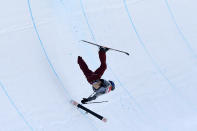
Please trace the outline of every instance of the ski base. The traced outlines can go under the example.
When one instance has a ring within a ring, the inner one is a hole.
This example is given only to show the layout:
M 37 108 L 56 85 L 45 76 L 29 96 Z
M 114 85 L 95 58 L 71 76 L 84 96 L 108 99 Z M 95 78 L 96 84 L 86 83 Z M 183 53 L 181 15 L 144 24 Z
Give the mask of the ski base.
M 91 42 L 84 40 L 80 40 L 86 43 L 100 47 L 104 47 L 109 49 L 110 50 L 116 51 L 122 53 L 126 54 L 127 55 L 131 55 L 127 52 L 115 49 L 108 47 L 104 46 Z
M 107 122 L 107 119 L 100 115 L 85 107 L 77 102 L 73 100 L 69 101 L 71 102 L 71 104 L 81 109 L 94 116 L 104 122 Z

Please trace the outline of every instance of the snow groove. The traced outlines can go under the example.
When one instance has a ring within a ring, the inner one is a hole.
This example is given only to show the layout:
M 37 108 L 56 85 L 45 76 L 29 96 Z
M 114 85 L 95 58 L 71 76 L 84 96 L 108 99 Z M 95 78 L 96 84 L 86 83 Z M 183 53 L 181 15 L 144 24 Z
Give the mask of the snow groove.
M 150 60 L 154 66 L 160 74 L 166 81 L 171 88 L 174 93 L 180 98 L 182 98 L 180 99 L 194 110 L 196 110 L 196 107 L 193 106 L 193 104 L 191 104 L 191 102 L 186 99 L 188 98 L 185 98 L 185 97 L 179 90 L 164 73 L 163 73 L 158 64 L 154 59 L 150 52 L 148 50 L 146 46 L 145 45 L 145 44 L 137 30 L 137 29 L 133 21 L 133 19 L 130 12 L 129 11 L 128 6 L 126 2 L 126 0 L 123 0 L 125 11 L 126 11 L 130 21 L 132 27 L 139 41 L 139 42 L 144 49 L 146 53 L 150 59 Z
M 30 0 L 27 0 L 28 3 L 29 13 L 30 14 L 34 29 L 38 38 L 43 51 L 50 66 L 53 72 L 57 78 L 61 85 L 61 86 L 64 90 L 68 96 L 67 97 L 69 102 L 69 99 L 71 99 L 71 97 L 68 92 L 64 86 L 64 85 L 60 77 L 57 73 L 48 55 L 45 49 L 44 45 L 42 41 L 36 25 L 36 24 L 32 11 L 31 7 Z
M 32 126 L 32 124 L 31 126 L 29 122 L 28 122 L 23 114 L 16 105 L 14 101 L 8 93 L 8 91 L 7 91 L 5 86 L 3 85 L 1 81 L 0 82 L 0 86 L 4 93 L 7 97 L 9 101 L 12 106 L 16 111 L 17 113 L 22 119 L 26 125 L 27 127 L 28 125 L 28 127 L 31 131 L 35 131 L 34 130 Z
M 85 19 L 88 26 L 89 31 L 91 34 L 92 39 L 95 43 L 96 41 L 95 34 L 94 34 L 89 22 L 85 9 L 83 5 L 83 4 L 82 0 L 80 0 L 80 3 L 82 11 L 83 14 Z
M 48 62 L 53 72 L 57 78 L 61 85 L 61 86 L 64 90 L 65 91 L 67 96 L 66 96 L 68 100 L 69 103 L 72 98 L 65 87 L 60 77 L 56 71 L 46 51 L 43 43 L 40 36 L 38 31 L 37 28 L 34 17 L 33 16 L 32 10 L 31 7 L 30 0 L 27 0 L 28 2 L 29 11 L 32 21 L 35 31 L 40 42 L 40 44 L 42 48 Z M 96 130 L 98 131 L 97 127 L 94 125 L 93 124 L 91 120 L 82 113 L 82 111 L 80 111 L 83 116 L 90 122 L 95 129 Z
M 140 44 L 141 44 L 145 51 L 148 56 L 149 56 L 150 60 L 154 66 L 161 75 L 168 83 L 170 86 L 171 87 L 174 89 L 176 89 L 175 85 L 173 85 L 173 84 L 161 70 L 159 66 L 153 58 L 151 54 L 146 47 L 145 44 L 142 39 L 136 28 L 135 23 L 134 25 L 133 19 L 130 12 L 129 11 L 126 1 L 127 0 L 123 0 L 125 10 L 126 10 L 128 16 L 132 27 L 135 32 L 136 35 L 138 39 Z
M 173 13 L 168 1 L 169 0 L 164 0 L 167 7 L 167 8 L 172 20 L 176 27 L 179 34 L 183 40 L 191 54 L 193 55 L 193 57 L 197 58 L 197 54 L 196 53 L 192 47 L 190 42 L 189 41 L 186 37 L 178 24 L 174 14 Z

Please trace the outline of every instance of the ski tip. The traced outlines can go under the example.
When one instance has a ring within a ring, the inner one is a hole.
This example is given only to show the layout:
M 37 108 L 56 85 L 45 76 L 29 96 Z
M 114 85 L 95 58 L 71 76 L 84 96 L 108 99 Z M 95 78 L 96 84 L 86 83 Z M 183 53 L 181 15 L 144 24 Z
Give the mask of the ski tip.
M 108 119 L 104 118 L 101 120 L 106 123 L 108 121 L 106 120 Z
M 129 56 L 131 54 L 128 53 L 124 53 Z
M 76 106 L 80 103 L 75 102 L 77 101 L 71 100 L 70 103 Z

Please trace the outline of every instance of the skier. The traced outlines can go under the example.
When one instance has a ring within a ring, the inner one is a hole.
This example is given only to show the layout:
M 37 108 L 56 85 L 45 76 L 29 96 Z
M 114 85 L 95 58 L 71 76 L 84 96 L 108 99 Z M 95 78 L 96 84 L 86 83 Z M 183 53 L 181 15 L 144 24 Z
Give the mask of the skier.
M 109 80 L 109 81 L 102 79 L 101 78 L 105 71 L 107 67 L 106 62 L 106 53 L 109 49 L 110 48 L 102 47 L 102 45 L 99 49 L 99 53 L 98 51 L 100 61 L 101 63 L 100 67 L 94 72 L 90 70 L 85 62 L 80 55 L 79 57 L 78 55 L 78 63 L 81 69 L 86 77 L 87 81 L 92 85 L 92 88 L 94 92 L 92 95 L 87 98 L 83 98 L 83 100 L 81 100 L 81 103 L 85 104 L 90 101 L 94 100 L 99 96 L 111 92 L 109 91 L 113 91 L 115 89 L 115 85 L 114 82 Z

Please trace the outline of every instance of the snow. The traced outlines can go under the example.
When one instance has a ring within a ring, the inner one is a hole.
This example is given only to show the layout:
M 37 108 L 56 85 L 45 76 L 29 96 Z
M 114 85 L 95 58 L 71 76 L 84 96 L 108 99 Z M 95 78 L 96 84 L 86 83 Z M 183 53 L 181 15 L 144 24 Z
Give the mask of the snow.
M 16 1 L 6 0 L 0 4 L 0 88 L 0 131 L 74 131 L 78 130 L 93 131 L 122 131 L 197 131 L 197 100 L 196 90 L 197 83 L 196 79 L 197 75 L 197 34 L 197 19 L 195 16 L 197 2 L 193 0 L 165 0 L 161 1 L 155 0 L 80 0 L 76 1 L 72 0 L 26 0 Z M 107 118 L 108 122 L 104 123 L 96 118 L 81 111 L 73 107 L 69 102 L 73 99 L 79 102 L 84 97 L 88 97 L 92 92 L 91 87 L 86 80 L 77 63 L 77 57 L 82 56 L 93 71 L 100 65 L 97 52 L 98 48 L 81 42 L 83 39 L 129 52 L 130 56 L 112 51 L 107 52 L 107 60 L 108 68 L 103 77 L 103 78 L 115 81 L 116 89 L 107 95 L 100 96 L 97 101 L 109 100 L 109 103 L 85 105 L 90 109 Z

